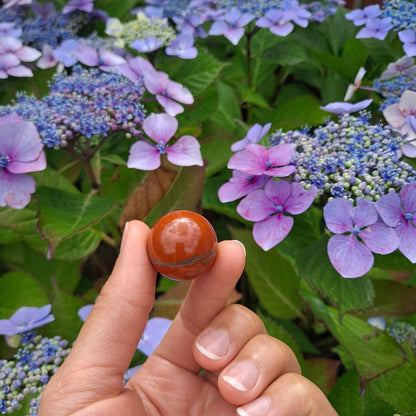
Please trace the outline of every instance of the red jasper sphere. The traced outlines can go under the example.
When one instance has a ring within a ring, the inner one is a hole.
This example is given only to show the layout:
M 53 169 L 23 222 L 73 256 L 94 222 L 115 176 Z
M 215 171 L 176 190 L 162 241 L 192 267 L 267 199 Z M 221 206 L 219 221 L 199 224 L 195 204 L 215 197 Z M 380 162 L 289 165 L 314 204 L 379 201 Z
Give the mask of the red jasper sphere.
M 217 250 L 217 238 L 214 229 L 207 219 L 197 213 L 191 211 L 181 210 L 169 213 L 160 218 L 153 227 L 147 241 L 147 251 L 152 264 L 159 273 L 174 280 L 187 280 L 195 278 L 199 274 L 209 269 L 215 261 Z

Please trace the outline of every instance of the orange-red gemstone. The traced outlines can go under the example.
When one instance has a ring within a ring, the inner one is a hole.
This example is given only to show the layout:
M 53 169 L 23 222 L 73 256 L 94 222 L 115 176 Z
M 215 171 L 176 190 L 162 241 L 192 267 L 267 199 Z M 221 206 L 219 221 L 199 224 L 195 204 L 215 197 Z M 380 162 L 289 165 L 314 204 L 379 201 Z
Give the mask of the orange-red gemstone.
M 191 211 L 181 210 L 169 213 L 160 218 L 153 227 L 147 241 L 147 251 L 152 264 L 159 273 L 174 280 L 187 280 L 195 278 L 199 274 L 209 269 L 215 261 L 217 250 L 217 239 L 215 231 L 207 219 L 197 213 Z

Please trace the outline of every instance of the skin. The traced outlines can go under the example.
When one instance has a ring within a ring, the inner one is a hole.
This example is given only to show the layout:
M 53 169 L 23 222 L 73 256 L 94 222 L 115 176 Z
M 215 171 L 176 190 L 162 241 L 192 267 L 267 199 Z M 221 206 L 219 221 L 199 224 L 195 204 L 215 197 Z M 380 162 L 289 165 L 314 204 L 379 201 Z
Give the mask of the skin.
M 241 305 L 227 306 L 227 299 L 243 271 L 246 255 L 241 244 L 235 241 L 226 241 L 219 243 L 217 260 L 211 270 L 194 280 L 183 304 L 171 327 L 159 346 L 127 384 L 123 386 L 123 376 L 136 349 L 154 302 L 156 273 L 149 261 L 146 251 L 146 241 L 149 229 L 143 222 L 131 221 L 124 232 L 120 256 L 92 311 L 84 325 L 67 359 L 47 385 L 42 395 L 38 416 L 109 416 L 114 415 L 133 416 L 212 416 L 259 415 L 263 413 L 248 413 L 250 403 L 258 399 L 270 409 L 263 415 L 274 416 L 337 416 L 322 392 L 311 382 L 300 375 L 300 368 L 292 351 L 283 343 L 267 334 L 259 317 Z M 233 365 L 242 361 L 256 369 L 258 375 L 254 385 L 244 391 L 234 387 L 223 378 Z M 215 330 L 228 336 L 228 348 L 223 354 L 208 357 L 201 348 L 203 336 Z M 206 369 L 201 376 L 201 368 Z

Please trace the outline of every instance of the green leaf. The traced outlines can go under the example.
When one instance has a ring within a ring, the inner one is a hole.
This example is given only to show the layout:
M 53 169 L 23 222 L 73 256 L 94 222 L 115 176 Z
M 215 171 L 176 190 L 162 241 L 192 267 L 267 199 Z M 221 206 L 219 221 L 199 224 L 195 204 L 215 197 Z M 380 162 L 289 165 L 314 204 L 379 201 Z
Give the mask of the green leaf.
M 360 67 L 364 67 L 368 57 L 367 51 L 360 41 L 354 38 L 349 38 L 345 43 L 342 52 L 342 56 L 343 60 L 350 70 L 352 76 L 351 83 L 354 78 Z
M 54 169 L 49 167 L 44 170 L 39 172 L 34 172 L 31 174 L 36 181 L 37 188 L 46 186 L 52 188 L 72 193 L 79 193 L 78 189 L 74 186 L 72 182 L 70 181 L 63 175 Z
M 55 287 L 55 294 L 52 303 L 52 311 L 56 319 L 45 328 L 46 336 L 52 337 L 58 335 L 72 343 L 77 336 L 82 325 L 82 320 L 78 317 L 77 313 L 80 308 L 85 305 L 85 302 L 78 298 L 70 294 L 65 292 L 57 287 Z
M 363 320 L 347 314 L 343 316 L 342 323 L 339 319 L 339 314 L 337 310 L 331 307 L 326 306 L 321 300 L 308 291 L 301 289 L 301 294 L 305 301 L 308 303 L 317 319 L 322 320 L 326 326 L 350 356 L 360 376 L 362 384 L 382 375 L 386 372 L 402 365 L 406 359 L 404 351 L 388 334 L 375 328 Z
M 269 108 L 269 104 L 268 103 L 262 95 L 258 93 L 253 89 L 241 83 L 237 83 L 236 86 L 239 91 L 240 92 L 242 101 L 251 104 L 261 108 Z
M 246 264 L 246 270 L 250 284 L 254 290 L 262 305 L 272 316 L 279 318 L 290 318 L 302 316 L 300 305 L 300 299 L 297 292 L 299 281 L 298 277 L 294 268 L 290 261 L 283 257 L 276 248 L 272 249 L 267 252 L 263 251 L 255 242 L 250 231 L 248 230 L 232 228 L 231 231 L 233 238 L 240 240 L 245 246 L 247 251 Z
M 109 16 L 121 18 L 127 15 L 128 17 L 130 14 L 130 10 L 137 4 L 137 0 L 124 0 L 121 2 L 115 2 L 112 0 L 96 0 L 94 8 L 98 10 L 105 10 Z M 63 0 L 59 0 L 60 3 Z
M 69 237 L 73 236 L 99 222 L 115 208 L 114 202 L 112 200 L 99 197 L 92 194 L 78 194 L 70 193 L 52 188 L 42 187 L 37 189 L 36 196 L 38 203 L 39 211 L 38 215 L 39 219 L 39 226 L 42 234 L 48 242 L 49 246 L 49 257 L 51 258 L 57 246 Z
M 186 60 L 182 60 L 173 58 L 166 58 L 166 62 L 163 62 L 161 68 L 169 74 L 172 80 L 181 83 L 191 91 L 195 98 L 196 98 L 214 82 L 223 68 L 224 68 L 224 64 L 218 61 L 206 52 L 201 50 L 198 51 L 198 56 L 190 62 Z
M 316 357 L 309 359 L 304 361 L 302 369 L 302 375 L 319 387 L 326 395 L 330 392 L 335 382 L 336 378 L 336 374 L 338 369 L 340 365 L 340 361 L 335 360 L 327 358 Z
M 197 166 L 190 166 L 181 168 L 172 185 L 160 202 L 155 205 L 144 220 L 150 227 L 163 215 L 171 211 L 182 209 L 195 210 L 200 203 L 202 196 L 204 181 L 204 168 Z
M 302 127 L 306 125 L 317 125 L 322 123 L 327 116 L 327 113 L 323 111 L 319 108 L 321 104 L 318 99 L 310 95 L 301 95 L 288 100 L 285 104 L 277 107 L 272 116 L 273 128 L 281 128 L 284 130 L 294 129 Z
M 182 113 L 177 116 L 180 126 L 185 126 L 188 128 L 193 126 L 200 127 L 211 115 L 215 111 L 217 107 L 218 101 L 218 94 L 215 85 L 212 85 L 196 97 L 194 103 L 190 106 Z
M 2 248 L 0 255 L 7 263 L 10 268 L 26 272 L 35 278 L 47 292 L 48 294 L 52 294 L 52 285 L 55 280 L 59 286 L 66 290 L 71 291 L 75 290 L 81 277 L 80 270 L 81 265 L 79 261 L 73 262 L 67 262 L 54 259 L 48 261 L 45 256 L 38 253 L 28 248 L 26 244 L 22 243 L 10 244 Z
M 369 390 L 377 396 L 381 400 L 394 408 L 398 413 L 407 414 L 415 414 L 416 408 L 415 382 L 416 368 L 416 361 L 413 360 L 392 371 L 388 372 L 377 379 L 370 382 L 369 386 Z
M 44 306 L 50 303 L 43 289 L 33 277 L 25 273 L 19 272 L 9 272 L 0 276 L 0 319 L 8 319 L 18 308 L 25 306 L 32 306 L 39 307 Z
M 232 87 L 220 81 L 217 82 L 218 102 L 218 106 L 215 112 L 211 116 L 211 120 L 222 128 L 230 132 L 234 132 L 236 128 L 236 120 L 241 120 L 240 106 L 234 91 Z
M 338 307 L 341 316 L 348 311 L 352 311 L 369 308 L 373 305 L 374 297 L 374 290 L 370 279 L 365 276 L 354 279 L 347 279 L 342 277 L 333 267 L 329 260 L 327 252 L 327 243 L 328 239 L 324 237 L 307 246 L 304 250 L 300 251 L 298 255 L 296 264 L 300 277 L 304 279 L 313 290 L 318 290 L 322 296 L 328 297 L 332 304 Z
M 328 397 L 329 400 L 340 416 L 364 416 L 365 404 L 365 400 L 360 394 L 360 380 L 358 374 L 353 371 L 348 371 L 339 379 L 333 388 Z
M 389 270 L 401 271 L 414 270 L 416 269 L 416 263 L 412 263 L 400 252 L 397 250 L 391 254 L 385 255 L 379 255 L 375 254 L 375 258 L 374 267 Z
M 362 316 L 368 317 L 375 316 L 380 316 L 397 318 L 409 316 L 416 313 L 416 288 L 413 288 L 399 282 L 380 280 L 373 280 L 373 284 L 375 291 L 374 307 L 366 311 Z

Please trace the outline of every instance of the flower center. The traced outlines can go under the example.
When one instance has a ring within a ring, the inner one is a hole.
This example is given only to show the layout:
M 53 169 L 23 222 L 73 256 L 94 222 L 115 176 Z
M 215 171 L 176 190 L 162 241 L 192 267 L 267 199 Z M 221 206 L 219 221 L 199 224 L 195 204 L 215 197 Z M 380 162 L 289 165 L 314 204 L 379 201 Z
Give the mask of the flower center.
M 270 169 L 272 166 L 272 162 L 271 161 L 267 161 L 265 164 L 267 169 Z
M 0 168 L 7 168 L 7 167 L 10 162 L 10 157 L 6 156 L 0 156 Z
M 283 211 L 283 206 L 279 205 L 276 205 L 275 207 L 275 211 L 278 213 L 282 213 Z
M 413 219 L 414 214 L 412 213 L 406 213 L 405 215 L 405 219 L 409 221 Z
M 155 146 L 158 150 L 159 150 L 160 154 L 165 154 L 166 152 L 166 145 L 162 142 L 161 142 Z
M 357 235 L 359 234 L 360 230 L 360 228 L 356 227 L 354 227 L 352 231 L 352 234 Z

